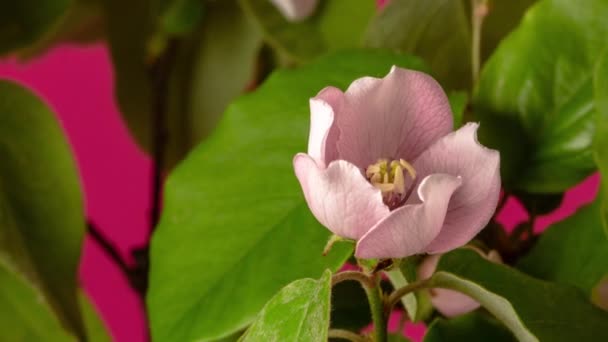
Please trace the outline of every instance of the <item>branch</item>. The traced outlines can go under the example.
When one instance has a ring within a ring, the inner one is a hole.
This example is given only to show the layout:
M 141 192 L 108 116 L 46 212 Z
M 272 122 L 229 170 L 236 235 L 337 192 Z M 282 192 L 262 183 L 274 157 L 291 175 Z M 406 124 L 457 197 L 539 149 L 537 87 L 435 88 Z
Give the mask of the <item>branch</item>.
M 339 329 L 330 329 L 328 332 L 328 338 L 331 338 L 347 340 L 353 342 L 367 342 L 370 341 L 366 338 L 353 332 L 347 330 Z
M 116 247 L 109 241 L 92 221 L 87 221 L 88 234 L 101 248 L 110 259 L 118 266 L 125 276 L 130 277 L 130 268 L 124 261 L 118 252 Z
M 387 300 L 387 310 L 391 310 L 401 299 L 404 296 L 410 293 L 423 288 L 427 288 L 431 285 L 429 279 L 423 279 L 409 284 L 405 286 L 398 289 L 391 293 Z

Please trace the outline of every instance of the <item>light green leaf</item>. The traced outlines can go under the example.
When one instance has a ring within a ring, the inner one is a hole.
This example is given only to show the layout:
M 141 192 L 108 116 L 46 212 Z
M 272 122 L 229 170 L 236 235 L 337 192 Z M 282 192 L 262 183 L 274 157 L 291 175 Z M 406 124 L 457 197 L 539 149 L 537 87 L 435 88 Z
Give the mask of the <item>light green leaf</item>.
M 597 63 L 594 75 L 594 97 L 597 110 L 595 119 L 596 131 L 593 142 L 594 156 L 596 163 L 602 176 L 600 195 L 602 203 L 601 208 L 601 213 L 602 221 L 605 231 L 608 237 L 608 49 L 605 49 Z
M 171 110 L 169 123 L 168 156 L 170 165 L 175 164 L 185 156 L 189 150 L 210 133 L 230 102 L 243 93 L 254 79 L 258 56 L 262 43 L 260 33 L 256 26 L 248 19 L 233 0 L 207 4 L 205 19 L 202 25 L 188 38 L 183 40 L 178 57 L 173 81 Z
M 456 290 L 470 296 L 479 302 L 507 327 L 511 330 L 520 341 L 597 341 L 608 340 L 608 332 L 605 328 L 608 323 L 608 313 L 596 308 L 579 289 L 564 285 L 538 280 L 505 265 L 496 264 L 486 260 L 473 251 L 466 249 L 460 249 L 443 255 L 438 266 L 439 271 L 433 278 L 437 286 Z
M 99 315 L 96 311 L 94 306 L 88 298 L 82 289 L 79 293 L 79 299 L 81 310 L 83 314 L 87 335 L 87 342 L 110 342 L 111 340 L 106 327 L 104 323 Z
M 448 97 L 453 115 L 454 121 L 454 128 L 456 129 L 460 127 L 464 123 L 463 119 L 469 99 L 467 93 L 463 91 L 453 91 L 448 94 Z
M 240 0 L 241 5 L 248 15 L 252 17 L 261 29 L 267 42 L 274 48 L 297 62 L 307 62 L 325 53 L 339 49 L 360 47 L 363 33 L 370 19 L 375 12 L 376 5 L 374 0 L 328 0 L 320 1 L 314 15 L 303 22 L 288 22 L 269 0 Z
M 501 324 L 494 319 L 478 312 L 473 312 L 468 314 L 450 319 L 439 318 L 433 321 L 427 330 L 423 342 L 441 342 L 462 341 L 473 342 L 478 341 L 482 342 L 486 341 L 499 342 L 512 342 L 516 341 L 515 337 Z
M 562 221 L 549 227 L 540 237 L 536 245 L 518 264 L 518 268 L 531 275 L 538 278 L 576 286 L 590 297 L 592 289 L 600 280 L 604 276 L 608 274 L 608 240 L 603 232 L 600 214 L 600 201 L 596 200 L 593 204 L 581 209 L 577 213 Z
M 469 26 L 462 1 L 446 0 L 423 1 L 415 0 L 391 0 L 375 17 L 371 22 L 365 36 L 365 46 L 380 48 L 390 48 L 422 57 L 429 65 L 433 74 L 444 87 L 451 89 L 468 89 L 471 85 L 471 43 Z
M 355 79 L 365 75 L 380 76 L 387 74 L 393 64 L 416 69 L 424 67 L 418 59 L 382 52 L 363 52 L 351 51 L 328 56 L 298 70 L 283 70 L 273 73 L 256 92 L 241 98 L 230 106 L 214 133 L 190 154 L 169 177 L 166 184 L 163 216 L 152 241 L 150 287 L 147 301 L 149 305 L 153 340 L 210 340 L 223 337 L 248 325 L 263 306 L 281 287 L 296 279 L 319 276 L 327 268 L 334 270 L 340 267 L 352 251 L 352 245 L 338 244 L 326 258 L 321 253 L 330 235 L 313 217 L 304 201 L 301 189 L 293 173 L 292 160 L 295 153 L 306 150 L 309 122 L 308 100 L 328 84 L 344 89 Z
M 593 172 L 595 167 L 592 159 L 591 142 L 594 130 L 593 118 L 594 110 L 591 78 L 594 64 L 602 49 L 608 32 L 608 2 L 601 0 L 541 0 L 529 10 L 519 26 L 504 40 L 483 69 L 474 102 L 477 119 L 481 120 L 480 139 L 487 145 L 500 150 L 503 180 L 507 188 L 537 193 L 561 192 L 580 181 Z
M 3 1 L 0 5 L 0 55 L 11 51 L 34 43 L 48 30 L 52 29 L 66 12 L 73 0 L 21 0 L 17 1 Z
M 245 342 L 284 341 L 323 342 L 327 341 L 328 335 L 330 312 L 331 280 L 332 272 L 327 269 L 319 280 L 309 279 L 296 280 L 279 291 L 265 306 L 241 340 Z
M 78 336 L 85 336 L 77 296 L 77 270 L 85 224 L 81 191 L 77 172 L 69 147 L 53 114 L 44 103 L 29 91 L 9 81 L 0 81 L 0 172 L 0 261 L 21 274 L 41 290 L 45 300 L 49 303 L 64 325 Z

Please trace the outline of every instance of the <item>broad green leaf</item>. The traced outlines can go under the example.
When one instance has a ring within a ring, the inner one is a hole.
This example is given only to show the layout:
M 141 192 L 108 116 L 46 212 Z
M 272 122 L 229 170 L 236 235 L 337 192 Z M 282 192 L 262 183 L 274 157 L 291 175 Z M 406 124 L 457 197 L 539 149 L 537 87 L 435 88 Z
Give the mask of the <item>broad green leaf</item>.
M 7 267 L 4 263 L 0 262 L 0 329 L 2 332 L 2 339 L 6 341 L 76 341 L 76 339 L 65 330 L 44 299 L 40 297 L 39 291 L 25 280 L 15 271 Z
M 592 96 L 592 77 L 593 66 L 605 44 L 608 33 L 608 2 L 601 0 L 541 0 L 530 9 L 521 23 L 500 45 L 483 69 L 474 102 L 477 119 L 481 121 L 480 138 L 487 145 L 500 150 L 503 180 L 507 188 L 536 193 L 546 193 L 561 192 L 588 176 L 595 168 L 592 157 L 591 144 L 594 130 L 593 117 L 595 111 Z
M 606 234 L 608 234 L 608 49 L 605 49 L 597 63 L 594 75 L 594 92 L 595 104 L 597 111 L 595 119 L 596 131 L 593 142 L 594 153 L 594 157 L 602 177 L 600 195 L 602 203 L 601 208 L 601 213 L 602 221 Z
M 600 213 L 600 201 L 596 200 L 593 204 L 581 209 L 574 215 L 548 228 L 540 237 L 536 245 L 524 258 L 519 261 L 518 266 L 521 270 L 535 277 L 546 280 L 573 285 L 578 287 L 590 297 L 592 289 L 600 280 L 604 276 L 608 274 L 608 240 L 603 231 Z
M 454 289 L 473 297 L 510 329 L 519 340 L 561 341 L 599 341 L 608 340 L 608 332 L 605 328 L 608 323 L 608 313 L 596 308 L 579 289 L 570 286 L 538 280 L 507 266 L 490 262 L 479 256 L 476 252 L 465 249 L 460 249 L 444 255 L 439 262 L 438 270 L 443 271 L 436 274 L 433 278 L 440 274 L 450 276 L 445 279 L 436 280 L 439 287 Z
M 0 55 L 16 49 L 21 48 L 34 43 L 47 31 L 52 29 L 66 12 L 73 0 L 21 0 L 17 1 L 3 1 L 0 5 Z
M 349 51 L 329 56 L 298 70 L 283 70 L 273 73 L 256 92 L 241 98 L 230 106 L 213 134 L 194 150 L 167 179 L 163 216 L 152 240 L 150 286 L 147 302 L 149 306 L 153 340 L 210 340 L 223 337 L 248 325 L 263 306 L 279 289 L 294 280 L 307 277 L 319 277 L 324 269 L 338 269 L 352 252 L 352 245 L 338 244 L 327 257 L 320 254 L 330 235 L 310 214 L 292 169 L 292 158 L 298 152 L 306 150 L 309 122 L 308 100 L 328 84 L 344 89 L 355 79 L 365 75 L 380 76 L 387 74 L 393 64 L 414 69 L 424 68 L 418 59 L 378 51 L 366 52 Z
M 267 42 L 275 49 L 297 62 L 307 62 L 327 52 L 345 48 L 360 47 L 364 30 L 375 11 L 376 5 L 374 0 L 328 0 L 320 1 L 314 15 L 303 22 L 288 22 L 269 0 L 240 0 L 241 5 L 248 15 L 252 17 L 261 29 Z
M 465 113 L 467 104 L 469 100 L 467 92 L 461 91 L 453 91 L 448 94 L 448 97 L 453 115 L 454 121 L 454 127 L 458 128 L 463 125 L 464 113 Z
M 309 279 L 296 280 L 279 291 L 265 306 L 241 340 L 245 342 L 284 341 L 321 342 L 327 341 L 330 313 L 331 280 L 332 274 L 331 270 L 326 270 L 319 280 Z
M 170 164 L 174 164 L 183 158 L 189 150 L 210 133 L 230 102 L 243 93 L 254 79 L 258 56 L 262 42 L 259 30 L 240 9 L 234 0 L 207 4 L 204 23 L 188 38 L 183 40 L 176 64 L 173 82 L 171 110 L 169 124 L 168 154 Z
M 78 336 L 85 335 L 77 297 L 77 270 L 85 224 L 81 191 L 77 171 L 69 147 L 53 114 L 44 103 L 32 93 L 12 82 L 0 81 L 0 171 L 0 262 L 4 263 L 20 273 L 42 291 L 45 300 L 49 303 L 64 325 Z
M 450 319 L 438 318 L 432 322 L 427 331 L 424 338 L 423 342 L 440 342 L 463 341 L 473 342 L 477 341 L 512 342 L 516 341 L 515 337 L 501 324 L 494 319 L 478 312 L 473 312 L 468 314 Z
M 398 51 L 410 53 L 422 57 L 429 65 L 433 74 L 444 87 L 451 89 L 468 89 L 471 85 L 471 44 L 469 24 L 462 1 L 446 0 L 423 1 L 415 0 L 391 0 L 375 17 L 370 23 L 365 36 L 365 45 L 370 47 L 394 49 Z

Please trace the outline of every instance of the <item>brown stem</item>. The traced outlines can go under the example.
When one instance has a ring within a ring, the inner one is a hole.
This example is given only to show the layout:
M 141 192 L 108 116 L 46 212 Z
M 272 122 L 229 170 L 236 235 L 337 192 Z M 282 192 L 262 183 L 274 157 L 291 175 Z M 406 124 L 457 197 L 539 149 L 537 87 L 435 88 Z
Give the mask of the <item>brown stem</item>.
M 386 302 L 387 307 L 387 311 L 389 311 L 400 301 L 402 297 L 408 294 L 417 290 L 430 287 L 430 279 L 423 279 L 409 284 L 394 291 L 390 294 Z
M 357 271 L 344 271 L 333 275 L 332 280 L 332 287 L 339 283 L 345 281 L 349 280 L 358 281 L 363 287 L 372 288 L 375 286 L 374 281 L 368 276 L 361 272 Z

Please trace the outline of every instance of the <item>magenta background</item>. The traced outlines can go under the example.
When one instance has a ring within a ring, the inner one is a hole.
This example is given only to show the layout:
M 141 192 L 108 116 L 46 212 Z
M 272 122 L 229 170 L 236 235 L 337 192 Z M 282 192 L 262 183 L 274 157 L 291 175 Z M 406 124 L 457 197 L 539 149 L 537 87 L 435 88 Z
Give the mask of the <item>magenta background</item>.
M 147 218 L 150 189 L 150 161 L 133 142 L 121 120 L 113 95 L 113 75 L 108 53 L 104 45 L 99 44 L 88 47 L 77 47 L 65 46 L 54 49 L 41 58 L 21 64 L 13 60 L 0 60 L 0 77 L 15 80 L 33 90 L 55 110 L 73 148 L 80 172 L 86 199 L 86 213 L 118 246 L 123 256 L 127 256 L 127 251 L 144 243 L 147 237 Z M 138 300 L 119 271 L 95 244 L 87 238 L 81 260 L 80 277 L 86 291 L 93 300 L 110 330 L 115 341 L 124 342 L 143 342 L 146 338 L 143 314 Z M 577 187 L 568 192 L 560 209 L 536 220 L 537 230 L 542 230 L 549 224 L 569 216 L 582 204 L 592 201 L 597 191 L 598 177 L 592 176 Z M 526 218 L 525 212 L 516 201 L 510 200 L 498 219 L 511 229 Z M 406 330 L 410 336 L 420 336 L 422 328 L 409 326 Z

